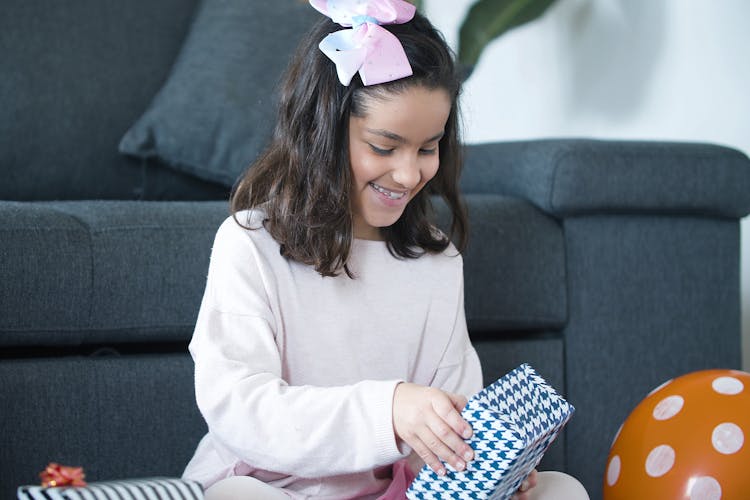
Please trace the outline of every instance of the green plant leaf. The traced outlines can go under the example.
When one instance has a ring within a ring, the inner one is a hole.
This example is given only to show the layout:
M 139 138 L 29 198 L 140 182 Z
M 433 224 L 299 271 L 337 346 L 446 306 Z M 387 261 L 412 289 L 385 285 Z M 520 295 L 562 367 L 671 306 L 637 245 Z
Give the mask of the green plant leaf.
M 484 49 L 489 43 L 511 29 L 531 21 L 542 15 L 555 0 L 478 0 L 470 9 L 460 27 L 458 58 L 459 62 L 469 68 L 475 65 Z
M 406 0 L 410 3 L 411 3 L 416 6 L 417 10 L 421 12 L 423 12 L 423 8 L 422 10 L 423 5 L 423 1 L 421 0 Z

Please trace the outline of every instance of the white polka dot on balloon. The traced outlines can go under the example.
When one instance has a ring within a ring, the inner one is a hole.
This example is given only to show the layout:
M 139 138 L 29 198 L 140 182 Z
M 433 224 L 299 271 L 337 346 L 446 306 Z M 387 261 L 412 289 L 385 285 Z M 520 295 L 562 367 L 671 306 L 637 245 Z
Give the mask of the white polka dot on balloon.
M 652 413 L 653 417 L 657 420 L 663 421 L 672 418 L 680 412 L 684 404 L 684 400 L 681 396 L 673 395 L 661 400 L 655 407 Z
M 675 452 L 673 448 L 667 445 L 661 445 L 654 448 L 649 454 L 646 460 L 645 467 L 647 474 L 652 477 L 659 477 L 667 473 L 673 467 L 675 460 Z
M 621 460 L 619 456 L 615 455 L 611 460 L 607 470 L 607 482 L 609 486 L 613 486 L 619 478 L 620 473 L 621 469 Z
M 741 449 L 744 443 L 744 434 L 740 427 L 735 424 L 730 422 L 726 422 L 716 426 L 712 434 L 712 444 L 715 450 L 723 454 L 731 454 L 735 453 Z
M 726 376 L 715 378 L 712 383 L 712 387 L 715 392 L 725 395 L 735 395 L 741 393 L 744 389 L 744 384 L 737 378 Z
M 722 490 L 720 484 L 715 478 L 708 476 L 696 478 L 689 488 L 689 500 L 720 500 L 722 495 Z

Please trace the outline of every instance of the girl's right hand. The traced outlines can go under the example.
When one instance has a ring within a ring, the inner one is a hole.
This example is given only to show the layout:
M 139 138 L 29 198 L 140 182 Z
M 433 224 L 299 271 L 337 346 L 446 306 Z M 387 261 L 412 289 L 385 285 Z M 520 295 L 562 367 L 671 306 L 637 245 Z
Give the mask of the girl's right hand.
M 409 383 L 401 383 L 396 386 L 393 404 L 393 425 L 396 436 L 408 444 L 430 468 L 439 475 L 444 475 L 446 471 L 441 461 L 448 462 L 456 471 L 465 470 L 466 462 L 473 459 L 474 455 L 472 448 L 463 441 L 472 436 L 472 430 L 468 423 L 461 417 L 460 412 L 467 402 L 465 397 L 436 389 Z

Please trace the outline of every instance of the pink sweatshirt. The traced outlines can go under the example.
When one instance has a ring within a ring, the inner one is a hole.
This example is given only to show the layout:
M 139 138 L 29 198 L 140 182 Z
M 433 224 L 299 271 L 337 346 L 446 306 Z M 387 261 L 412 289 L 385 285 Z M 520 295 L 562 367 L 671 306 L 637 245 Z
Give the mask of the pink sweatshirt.
M 477 356 L 469 341 L 464 314 L 462 260 L 452 245 L 442 255 L 425 255 L 417 259 L 396 259 L 388 252 L 385 242 L 354 240 L 349 264 L 357 279 L 322 277 L 311 267 L 282 258 L 278 243 L 262 228 L 260 211 L 239 212 L 237 219 L 258 230 L 244 230 L 230 216 L 218 230 L 211 256 L 207 284 L 190 348 L 195 364 L 196 399 L 209 428 L 183 475 L 206 486 L 231 475 L 250 475 L 287 491 L 293 498 L 374 498 L 389 486 L 389 465 L 407 455 L 409 450 L 398 448 L 392 425 L 392 403 L 395 386 L 402 380 L 436 387 L 470 396 L 482 387 L 481 370 Z

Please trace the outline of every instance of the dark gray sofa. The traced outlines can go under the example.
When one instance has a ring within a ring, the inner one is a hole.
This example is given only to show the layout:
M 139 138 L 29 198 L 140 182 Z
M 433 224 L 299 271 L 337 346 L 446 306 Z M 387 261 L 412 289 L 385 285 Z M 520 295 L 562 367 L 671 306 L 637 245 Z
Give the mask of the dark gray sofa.
M 11 498 L 17 485 L 33 483 L 48 461 L 84 466 L 90 480 L 180 474 L 205 428 L 194 402 L 191 361 L 186 350 L 201 298 L 213 234 L 227 214 L 228 182 L 209 182 L 146 153 L 138 158 L 117 152 L 122 136 L 137 121 L 167 79 L 187 36 L 199 2 L 195 0 L 130 1 L 76 0 L 59 4 L 34 0 L 6 0 L 0 22 L 0 272 L 0 430 L 0 497 Z M 472 338 L 482 359 L 487 383 L 522 362 L 529 362 L 578 408 L 566 432 L 549 450 L 542 467 L 565 470 L 581 479 L 594 499 L 599 497 L 608 446 L 623 418 L 651 388 L 679 374 L 710 367 L 740 368 L 739 283 L 739 218 L 750 212 L 750 162 L 742 153 L 716 145 L 559 139 L 469 146 L 463 184 L 471 220 L 472 240 L 465 256 L 467 317 Z M 289 16 L 289 10 L 305 8 L 299 1 L 243 2 L 265 24 L 277 24 L 292 33 L 313 17 Z M 262 131 L 250 141 L 260 148 L 273 104 L 265 83 L 245 82 L 257 94 L 247 124 Z M 271 41 L 278 61 L 270 68 L 278 74 L 291 43 Z M 265 65 L 265 47 L 252 48 Z

